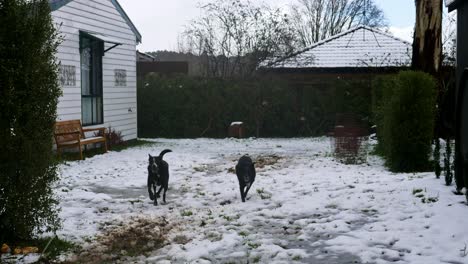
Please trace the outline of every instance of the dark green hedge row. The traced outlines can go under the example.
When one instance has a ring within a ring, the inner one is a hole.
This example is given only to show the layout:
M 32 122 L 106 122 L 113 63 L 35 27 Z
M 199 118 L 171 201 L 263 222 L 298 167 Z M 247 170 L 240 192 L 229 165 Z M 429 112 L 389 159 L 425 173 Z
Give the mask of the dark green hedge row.
M 227 130 L 230 123 L 234 121 L 244 121 L 247 136 L 268 137 L 282 137 L 315 136 L 324 135 L 332 130 L 337 112 L 354 112 L 368 118 L 370 114 L 370 89 L 368 81 L 353 82 L 335 81 L 327 85 L 297 87 L 280 80 L 267 77 L 247 81 L 210 79 L 198 78 L 183 76 L 162 77 L 157 75 L 148 75 L 145 79 L 139 81 L 138 94 L 138 123 L 139 137 L 150 137 L 186 138 L 207 137 L 222 138 L 227 136 Z
M 373 95 L 373 102 L 372 106 L 374 114 L 374 120 L 378 127 L 378 137 L 379 141 L 378 150 L 386 159 L 387 164 L 392 171 L 399 172 L 410 172 L 423 171 L 431 169 L 429 158 L 432 152 L 431 145 L 434 130 L 436 95 L 436 82 L 430 75 L 421 72 L 405 71 L 395 76 L 391 76 L 377 79 L 374 84 Z

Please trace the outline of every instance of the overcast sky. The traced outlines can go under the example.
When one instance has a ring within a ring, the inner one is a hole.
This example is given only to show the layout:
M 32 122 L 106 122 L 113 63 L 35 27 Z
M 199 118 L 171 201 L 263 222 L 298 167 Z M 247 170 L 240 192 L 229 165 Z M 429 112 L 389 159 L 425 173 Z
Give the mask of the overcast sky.
M 184 25 L 187 25 L 193 19 L 201 15 L 197 7 L 199 0 L 118 0 L 142 35 L 142 43 L 138 47 L 139 51 L 173 50 L 177 50 L 177 37 L 184 29 Z M 392 33 L 398 37 L 408 40 L 411 38 L 412 30 L 414 26 L 415 16 L 415 8 L 413 0 L 375 0 L 378 5 L 382 8 L 388 21 Z M 287 6 L 297 0 L 266 0 L 265 2 L 275 5 Z

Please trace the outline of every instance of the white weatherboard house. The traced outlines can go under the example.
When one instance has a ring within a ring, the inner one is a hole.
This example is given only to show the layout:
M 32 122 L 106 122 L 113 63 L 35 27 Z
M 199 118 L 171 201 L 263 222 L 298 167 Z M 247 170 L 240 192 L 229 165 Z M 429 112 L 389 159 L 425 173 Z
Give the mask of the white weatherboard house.
M 58 120 L 65 120 L 80 119 L 84 126 L 110 126 L 117 131 L 121 132 L 125 140 L 137 139 L 137 102 L 136 79 L 136 46 L 141 40 L 141 35 L 120 5 L 117 0 L 49 0 L 53 20 L 63 40 L 58 49 L 57 58 L 60 62 L 60 72 L 59 77 L 63 92 L 58 105 Z

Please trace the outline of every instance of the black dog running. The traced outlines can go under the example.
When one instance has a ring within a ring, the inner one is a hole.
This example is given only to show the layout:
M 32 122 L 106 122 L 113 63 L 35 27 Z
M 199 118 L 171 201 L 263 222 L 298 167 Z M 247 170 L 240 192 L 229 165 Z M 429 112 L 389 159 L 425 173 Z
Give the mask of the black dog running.
M 247 194 L 255 180 L 256 173 L 255 170 L 254 164 L 255 164 L 250 157 L 246 156 L 242 156 L 239 160 L 235 168 L 237 177 L 238 178 L 241 196 L 242 202 L 245 202 L 245 197 L 246 199 Z
M 163 202 L 166 203 L 166 191 L 168 190 L 169 176 L 168 163 L 163 160 L 163 156 L 167 153 L 172 151 L 168 149 L 164 149 L 158 156 L 152 156 L 149 154 L 148 174 L 147 185 L 150 199 L 154 201 L 154 205 L 158 205 L 157 198 L 159 198 L 161 190 L 164 188 L 163 198 Z M 160 188 L 156 193 L 157 186 L 160 186 Z

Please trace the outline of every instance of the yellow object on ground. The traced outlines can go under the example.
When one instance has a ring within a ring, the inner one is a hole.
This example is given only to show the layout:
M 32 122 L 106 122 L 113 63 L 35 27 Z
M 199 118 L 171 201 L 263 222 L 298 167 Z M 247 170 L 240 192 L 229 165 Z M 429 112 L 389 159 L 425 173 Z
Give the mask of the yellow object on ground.
M 7 244 L 3 243 L 1 248 L 0 251 L 2 254 L 9 253 L 11 252 L 11 249 L 10 248 Z

